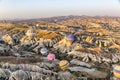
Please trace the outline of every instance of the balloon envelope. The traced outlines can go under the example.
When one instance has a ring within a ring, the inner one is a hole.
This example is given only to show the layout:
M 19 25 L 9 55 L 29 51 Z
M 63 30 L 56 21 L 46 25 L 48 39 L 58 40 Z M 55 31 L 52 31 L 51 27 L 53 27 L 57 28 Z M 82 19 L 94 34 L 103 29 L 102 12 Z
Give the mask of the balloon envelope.
M 69 41 L 73 41 L 71 42 L 75 41 L 75 36 L 72 34 L 71 34 L 67 36 L 67 40 Z
M 51 62 L 53 62 L 55 59 L 55 54 L 51 53 L 49 55 L 48 53 L 47 59 Z
M 116 66 L 113 70 L 113 73 L 116 78 L 120 78 L 120 66 Z
M 36 34 L 35 30 L 31 29 L 33 30 L 28 30 L 26 33 L 27 36 L 34 36 Z
M 63 60 L 59 62 L 59 65 L 62 71 L 63 70 L 64 71 L 68 69 L 69 65 L 69 62 L 65 60 Z
M 47 48 L 42 48 L 40 52 L 41 52 L 42 55 L 47 55 L 47 51 L 48 52 Z

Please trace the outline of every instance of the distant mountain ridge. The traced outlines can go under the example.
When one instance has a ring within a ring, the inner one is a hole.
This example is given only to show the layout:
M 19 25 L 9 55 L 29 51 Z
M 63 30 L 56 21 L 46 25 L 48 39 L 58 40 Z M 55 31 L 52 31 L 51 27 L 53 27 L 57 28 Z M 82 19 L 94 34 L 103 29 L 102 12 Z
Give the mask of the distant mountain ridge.
M 76 15 L 71 15 L 67 16 L 57 16 L 53 17 L 55 16 L 52 17 L 40 18 L 38 18 L 24 19 L 19 18 L 11 19 L 7 19 L 9 18 L 1 20 L 0 21 L 5 21 L 3 20 L 10 21 L 29 21 L 32 22 L 30 21 L 40 20 L 52 22 L 59 22 L 65 20 L 76 19 L 80 19 L 78 18 L 82 19 L 93 18 L 120 18 L 120 17 L 110 16 L 93 16 L 81 15 L 82 16 Z

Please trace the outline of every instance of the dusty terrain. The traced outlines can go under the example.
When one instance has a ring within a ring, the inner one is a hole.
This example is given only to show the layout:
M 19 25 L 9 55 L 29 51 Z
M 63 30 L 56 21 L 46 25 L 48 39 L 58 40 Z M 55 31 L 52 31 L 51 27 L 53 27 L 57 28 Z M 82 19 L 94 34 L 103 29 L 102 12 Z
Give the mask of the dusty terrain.
M 61 17 L 47 18 L 41 19 L 14 21 L 0 21 L 0 54 L 1 72 L 3 71 L 4 73 L 4 69 L 8 69 L 12 73 L 16 74 L 17 76 L 17 72 L 15 73 L 13 72 L 21 70 L 28 72 L 32 72 L 28 75 L 31 77 L 24 79 L 30 79 L 35 80 L 40 78 L 39 74 L 40 75 L 44 77 L 45 79 L 49 77 L 50 80 L 77 80 L 75 79 L 80 80 L 78 78 L 86 77 L 93 78 L 103 78 L 107 80 L 109 80 L 111 76 L 112 77 L 113 77 L 112 72 L 113 68 L 115 65 L 119 65 L 120 61 L 120 18 L 118 17 L 103 17 L 73 16 L 70 16 L 66 17 Z M 43 56 L 40 51 L 42 47 L 46 47 L 48 49 L 48 53 L 54 53 L 56 57 L 55 63 L 54 61 L 51 66 L 49 62 L 46 58 L 46 56 Z M 65 71 L 63 73 L 58 64 L 61 60 L 67 60 L 70 64 L 69 68 Z M 70 34 L 72 34 L 75 36 L 75 40 L 71 45 L 69 42 L 66 37 Z M 8 78 L 14 75 L 9 75 L 3 76 L 3 73 L 0 73 L 1 77 L 9 79 Z M 37 76 L 33 75 L 33 72 L 36 72 Z M 55 74 L 53 75 L 55 76 L 50 77 L 51 73 Z M 37 67 L 37 69 L 32 68 L 32 66 Z M 17 79 L 20 77 L 13 76 Z M 31 68 L 28 68 L 30 64 Z M 32 32 L 28 34 L 27 33 L 27 32 Z M 46 76 L 45 77 L 46 74 L 50 74 Z M 43 72 L 40 71 L 43 69 Z M 12 79 L 10 78 L 10 80 L 14 80 Z M 19 66 L 22 65 L 22 67 Z M 22 71 L 21 74 L 23 74 Z M 25 65 L 27 64 L 28 66 Z M 18 79 L 21 80 L 23 79 Z

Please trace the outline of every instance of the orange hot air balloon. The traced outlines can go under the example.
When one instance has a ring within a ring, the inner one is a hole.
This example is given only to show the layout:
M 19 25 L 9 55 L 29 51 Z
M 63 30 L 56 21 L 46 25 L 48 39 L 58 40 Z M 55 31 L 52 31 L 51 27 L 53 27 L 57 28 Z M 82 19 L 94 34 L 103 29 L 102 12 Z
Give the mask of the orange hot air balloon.
M 59 65 L 62 71 L 63 70 L 64 71 L 68 69 L 69 65 L 69 62 L 67 60 L 63 60 L 59 62 Z

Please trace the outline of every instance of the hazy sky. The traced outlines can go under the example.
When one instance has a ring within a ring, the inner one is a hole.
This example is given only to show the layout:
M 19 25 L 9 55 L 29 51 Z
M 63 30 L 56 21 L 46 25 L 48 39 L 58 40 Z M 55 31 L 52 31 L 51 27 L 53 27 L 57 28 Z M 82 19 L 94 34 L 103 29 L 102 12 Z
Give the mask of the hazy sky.
M 120 16 L 120 4 L 119 0 L 0 0 L 0 19 L 6 19 L 23 18 L 34 18 L 47 17 L 56 16 L 73 15 L 87 15 L 94 16 L 98 15 L 105 16 L 105 15 L 110 16 Z

